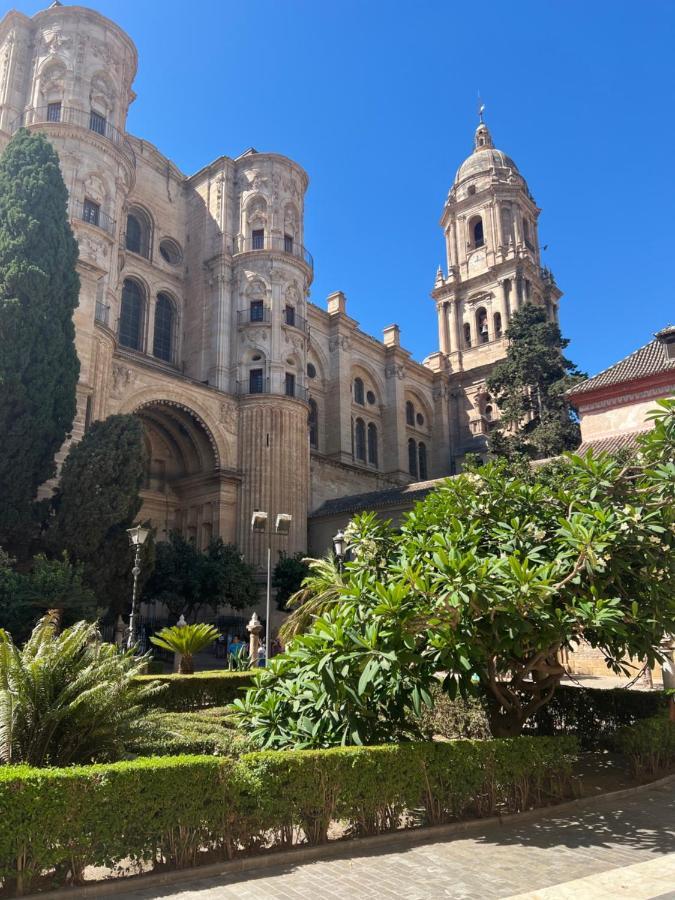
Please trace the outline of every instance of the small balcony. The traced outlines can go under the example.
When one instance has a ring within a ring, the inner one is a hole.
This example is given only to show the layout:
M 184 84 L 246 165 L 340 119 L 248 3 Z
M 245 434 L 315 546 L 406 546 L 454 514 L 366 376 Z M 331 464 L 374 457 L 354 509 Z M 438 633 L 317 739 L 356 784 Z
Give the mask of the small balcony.
M 271 321 L 271 310 L 267 307 L 254 307 L 249 309 L 237 311 L 237 322 L 239 325 L 246 324 L 269 324 Z
M 297 384 L 289 385 L 283 383 L 279 385 L 272 385 L 268 376 L 260 379 L 251 379 L 244 381 L 238 381 L 236 387 L 236 393 L 240 396 L 265 395 L 273 395 L 291 397 L 305 401 L 308 399 L 309 391 L 305 386 Z
M 309 333 L 309 323 L 304 317 L 296 313 L 294 310 L 292 311 L 287 308 L 283 311 L 282 318 L 282 323 L 284 326 L 294 328 L 305 333 Z
M 44 106 L 27 108 L 11 125 L 9 130 L 13 135 L 18 129 L 35 125 L 58 125 L 63 124 L 76 126 L 93 132 L 105 138 L 119 149 L 131 162 L 135 167 L 135 156 L 132 146 L 124 134 L 108 122 L 106 118 L 93 110 L 85 110 L 73 107 L 63 106 L 59 103 L 52 103 Z
M 89 201 L 75 200 L 71 198 L 69 205 L 71 218 L 81 221 L 105 231 L 109 235 L 114 236 L 115 228 L 115 222 L 111 217 L 101 210 L 99 206 Z
M 240 238 L 234 238 L 233 254 L 260 251 L 268 251 L 286 254 L 302 261 L 312 272 L 314 266 L 312 254 L 304 246 L 286 236 L 253 235 L 255 236 L 246 239 Z

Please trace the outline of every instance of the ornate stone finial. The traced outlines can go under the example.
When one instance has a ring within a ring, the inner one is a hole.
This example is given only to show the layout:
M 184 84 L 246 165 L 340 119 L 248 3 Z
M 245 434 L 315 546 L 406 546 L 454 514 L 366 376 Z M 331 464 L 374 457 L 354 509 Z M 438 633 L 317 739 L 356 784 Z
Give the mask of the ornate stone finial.
M 444 284 L 444 280 L 441 266 L 439 264 L 437 271 L 435 279 L 434 287 L 436 288 L 441 286 Z
M 482 120 L 482 115 L 481 117 L 481 121 L 476 130 L 474 140 L 474 152 L 492 148 L 494 147 L 494 143 L 487 125 Z

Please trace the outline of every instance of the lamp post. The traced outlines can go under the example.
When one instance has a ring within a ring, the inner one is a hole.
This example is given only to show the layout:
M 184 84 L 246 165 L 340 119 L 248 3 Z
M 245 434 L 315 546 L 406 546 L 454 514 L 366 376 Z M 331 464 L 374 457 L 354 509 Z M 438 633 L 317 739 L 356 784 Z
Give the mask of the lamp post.
M 264 534 L 268 535 L 267 558 L 266 603 L 265 655 L 267 660 L 270 660 L 271 640 L 271 536 L 273 532 L 267 529 L 268 513 L 257 509 L 253 513 L 251 521 L 251 529 L 252 533 Z M 274 533 L 281 535 L 289 535 L 292 516 L 286 513 L 280 513 L 276 516 Z
M 341 528 L 339 529 L 333 539 L 334 552 L 337 559 L 338 572 L 342 573 L 345 554 L 345 536 Z
M 140 572 L 140 558 L 141 548 L 147 538 L 150 530 L 140 524 L 127 530 L 129 537 L 131 546 L 135 548 L 134 564 L 132 569 L 133 583 L 132 603 L 129 624 L 129 632 L 127 642 L 127 649 L 132 650 L 136 643 L 137 619 L 137 601 L 138 579 Z

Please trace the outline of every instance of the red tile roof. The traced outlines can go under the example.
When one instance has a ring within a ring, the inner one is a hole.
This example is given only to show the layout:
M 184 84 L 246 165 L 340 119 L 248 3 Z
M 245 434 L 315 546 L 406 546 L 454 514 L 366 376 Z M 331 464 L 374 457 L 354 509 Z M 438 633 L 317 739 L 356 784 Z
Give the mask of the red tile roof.
M 634 449 L 637 445 L 637 440 L 640 435 L 647 433 L 648 429 L 643 431 L 614 435 L 601 439 L 588 441 L 584 441 L 574 453 L 578 455 L 582 455 L 592 449 L 595 453 L 602 452 L 613 453 L 622 449 Z
M 675 337 L 675 326 L 669 326 L 658 333 L 655 339 L 605 370 L 573 387 L 567 392 L 571 396 L 582 394 L 601 388 L 612 386 L 667 372 L 671 370 L 675 371 L 675 356 L 669 357 L 667 343 L 668 338 L 672 341 Z

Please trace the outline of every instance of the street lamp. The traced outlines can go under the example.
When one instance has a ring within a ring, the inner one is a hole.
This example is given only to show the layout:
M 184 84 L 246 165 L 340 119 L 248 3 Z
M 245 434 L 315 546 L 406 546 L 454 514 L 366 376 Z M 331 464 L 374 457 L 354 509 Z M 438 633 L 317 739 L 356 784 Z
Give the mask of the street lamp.
M 132 604 L 129 625 L 129 632 L 127 642 L 127 649 L 130 650 L 136 645 L 137 617 L 137 597 L 138 577 L 140 573 L 140 558 L 141 548 L 147 538 L 150 530 L 140 524 L 127 530 L 129 537 L 131 546 L 135 548 L 135 553 L 134 564 L 132 569 L 133 583 Z
M 334 552 L 337 559 L 338 567 L 338 572 L 342 572 L 343 563 L 345 555 L 345 536 L 341 528 L 339 529 L 333 539 Z
M 267 561 L 266 604 L 265 656 L 268 661 L 270 659 L 271 639 L 271 531 L 267 530 L 268 516 L 267 512 L 256 510 L 252 513 L 251 528 L 251 533 L 268 534 Z M 275 533 L 284 536 L 289 535 L 292 519 L 292 515 L 285 513 L 281 513 L 276 516 L 275 525 Z

